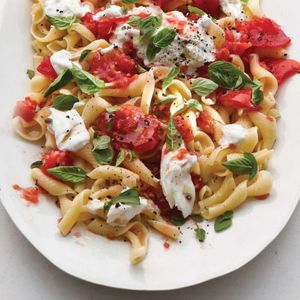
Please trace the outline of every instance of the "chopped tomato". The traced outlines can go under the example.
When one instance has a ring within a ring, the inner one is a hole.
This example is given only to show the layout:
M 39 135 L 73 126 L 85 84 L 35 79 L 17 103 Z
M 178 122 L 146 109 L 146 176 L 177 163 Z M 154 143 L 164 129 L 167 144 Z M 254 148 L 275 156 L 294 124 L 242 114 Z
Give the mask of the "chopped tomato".
M 174 10 L 179 7 L 185 5 L 190 1 L 186 0 L 153 0 L 154 4 L 160 7 L 165 11 L 169 11 Z
M 165 249 L 169 249 L 170 247 L 170 245 L 166 240 L 163 245 Z
M 180 116 L 176 116 L 174 119 L 174 123 L 177 129 L 181 135 L 185 143 L 187 144 L 193 140 L 193 132 L 191 127 L 188 121 L 184 119 L 184 118 Z
M 260 107 L 253 104 L 252 99 L 252 89 L 250 88 L 246 88 L 244 89 L 233 91 L 228 91 L 227 93 L 218 95 L 217 100 L 218 104 L 220 104 L 226 107 L 236 108 L 240 108 L 248 110 L 258 110 L 261 108 Z
M 201 130 L 208 134 L 213 134 L 214 132 L 214 124 L 213 119 L 210 114 L 206 111 L 201 111 L 203 112 L 200 112 L 199 116 L 197 119 L 197 124 Z
M 129 16 L 119 17 L 103 17 L 99 20 L 98 21 L 93 19 L 93 14 L 91 13 L 86 13 L 82 19 L 81 19 L 84 26 L 85 26 L 94 34 L 97 39 L 104 39 L 108 41 L 109 39 L 112 35 L 114 30 L 118 25 L 123 23 L 127 21 L 129 18 Z
M 18 101 L 15 107 L 13 116 L 15 117 L 18 116 L 20 117 L 27 122 L 28 122 L 32 121 L 35 115 L 35 111 L 37 107 L 38 103 L 28 97 L 27 97 L 22 101 Z
M 39 188 L 37 187 L 33 187 L 23 188 L 16 184 L 12 186 L 14 189 L 21 192 L 24 199 L 33 203 L 37 203 L 39 199 Z
M 202 177 L 194 174 L 191 175 L 193 183 L 195 187 L 196 191 L 200 191 L 205 184 L 204 185 Z
M 275 76 L 278 81 L 279 85 L 280 84 L 286 79 L 300 71 L 300 63 L 295 60 L 283 58 L 275 59 L 277 58 L 268 58 L 263 60 L 262 59 L 263 66 L 268 70 Z
M 237 41 L 236 38 L 231 30 L 227 29 L 225 29 L 225 42 L 223 46 L 224 48 L 228 50 L 230 54 L 232 54 L 243 55 L 246 50 L 251 47 L 252 47 L 252 43 L 250 42 L 245 42 Z
M 106 134 L 112 137 L 115 148 L 125 147 L 126 148 L 131 148 L 140 153 L 150 151 L 156 148 L 160 140 L 159 134 L 160 124 L 157 118 L 152 115 L 144 115 L 139 107 L 136 107 L 132 105 L 123 105 L 114 113 L 112 129 L 108 131 L 108 126 L 110 121 L 110 117 L 108 113 L 104 113 L 99 116 L 98 123 L 98 127 L 101 134 Z
M 291 40 L 282 30 L 279 25 L 272 20 L 267 18 L 256 18 L 251 20 L 247 21 L 236 22 L 236 30 L 241 33 L 241 42 L 249 42 L 255 47 L 267 48 L 280 47 L 285 47 L 290 44 Z
M 101 53 L 97 52 L 93 58 L 91 64 L 90 68 L 90 72 L 94 75 L 98 77 L 106 82 L 113 82 L 115 87 L 122 88 L 126 87 L 134 80 L 136 76 L 134 76 L 138 73 L 136 67 L 135 62 L 131 57 L 127 55 L 121 50 L 117 50 L 110 53 L 103 55 Z
M 166 21 L 172 26 L 170 27 L 176 28 L 177 31 L 181 34 L 183 34 L 185 29 L 187 25 L 187 21 L 185 20 L 178 19 L 177 15 L 173 12 L 169 12 L 165 14 L 165 21 Z
M 52 150 L 44 155 L 43 160 L 43 164 L 41 168 L 44 173 L 50 176 L 52 175 L 47 172 L 48 169 L 60 166 L 69 166 L 73 164 L 73 157 L 71 152 L 67 151 L 56 150 Z
M 186 150 L 188 149 L 182 148 L 178 150 L 178 154 L 176 155 L 176 159 L 179 160 L 183 160 L 189 152 Z
M 43 59 L 43 60 L 37 68 L 37 71 L 52 80 L 54 80 L 57 76 L 57 74 L 53 67 L 51 63 L 50 56 L 45 56 Z
M 264 200 L 268 198 L 269 196 L 269 194 L 265 194 L 265 195 L 256 196 L 255 198 L 258 200 Z
M 230 53 L 228 49 L 226 48 L 222 48 L 218 50 L 217 51 L 215 55 L 216 56 L 216 60 L 221 60 L 228 61 L 229 59 Z
M 220 16 L 221 10 L 220 4 L 220 0 L 193 0 L 192 2 L 192 6 L 199 8 L 208 14 L 216 18 L 217 18 Z

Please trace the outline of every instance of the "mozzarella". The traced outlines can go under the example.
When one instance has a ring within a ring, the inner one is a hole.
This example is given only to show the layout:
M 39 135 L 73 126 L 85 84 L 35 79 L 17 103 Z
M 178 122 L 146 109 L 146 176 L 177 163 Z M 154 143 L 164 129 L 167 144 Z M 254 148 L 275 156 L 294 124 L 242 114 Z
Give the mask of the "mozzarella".
M 104 206 L 105 202 L 97 199 L 91 199 L 93 200 L 89 200 L 87 204 L 87 209 L 92 213 L 94 213 L 98 211 L 99 210 L 105 209 L 104 208 Z
M 110 40 L 111 44 L 115 45 L 113 46 L 115 47 L 122 48 L 124 43 L 129 40 L 132 40 L 135 46 L 139 45 L 139 31 L 128 24 L 124 24 L 117 26 L 117 27 L 114 32 L 114 34 Z
M 221 146 L 227 146 L 231 144 L 235 144 L 234 145 L 238 144 L 243 141 L 246 138 L 248 130 L 238 124 L 229 124 L 224 126 L 223 126 L 222 130 L 223 134 L 219 142 Z
M 71 61 L 72 55 L 69 51 L 64 50 L 60 50 L 52 54 L 51 58 L 50 56 L 50 61 L 53 67 L 57 74 L 61 74 L 62 73 L 64 69 L 69 68 L 67 69 L 72 69 L 72 64 L 75 64 L 77 67 L 82 68 L 80 64 L 75 62 L 73 62 Z
M 122 7 L 115 5 L 110 5 L 110 6 L 105 9 L 106 10 L 100 11 L 95 15 L 93 17 L 94 20 L 98 21 L 103 17 L 105 16 L 110 17 L 119 17 L 124 16 L 123 12 Z
M 74 109 L 66 111 L 60 111 L 50 107 L 51 115 L 46 120 L 49 131 L 54 134 L 57 146 L 59 150 L 66 150 L 74 152 L 78 151 L 84 147 L 89 141 L 90 137 L 83 120 L 79 113 Z
M 171 208 L 176 207 L 181 211 L 184 217 L 189 216 L 192 212 L 195 200 L 195 188 L 190 174 L 192 166 L 197 162 L 197 156 L 188 154 L 186 154 L 184 158 L 179 160 L 177 158 L 180 149 L 175 151 L 170 151 L 166 153 L 163 147 L 162 154 L 160 174 L 160 180 L 163 192 Z M 185 147 L 182 146 L 181 149 Z
M 240 20 L 244 20 L 246 19 L 246 15 L 244 11 L 241 3 L 240 0 L 221 0 L 220 2 L 223 12 L 227 15 L 236 19 Z
M 46 15 L 53 17 L 71 17 L 75 16 L 80 17 L 84 16 L 87 12 L 90 12 L 90 7 L 87 5 L 82 5 L 80 1 L 81 0 L 46 0 L 44 6 L 44 10 Z

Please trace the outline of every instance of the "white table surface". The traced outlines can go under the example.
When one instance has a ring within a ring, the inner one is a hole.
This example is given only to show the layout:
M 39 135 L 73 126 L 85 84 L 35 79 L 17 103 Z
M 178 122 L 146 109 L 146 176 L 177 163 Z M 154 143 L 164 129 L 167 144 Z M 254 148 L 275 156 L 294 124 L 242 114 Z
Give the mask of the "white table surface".
M 259 299 L 289 300 L 300 299 L 300 205 L 296 210 L 288 224 L 277 238 L 255 259 L 240 269 L 230 274 L 193 287 L 174 291 L 162 292 L 137 292 L 113 289 L 91 284 L 72 277 L 59 270 L 44 258 L 22 235 L 16 228 L 0 204 L 0 300 L 9 300 L 27 299 L 34 300 L 50 300 L 84 299 L 88 300 L 97 299 L 109 300 L 114 299 L 130 300 L 141 299 L 146 300 L 154 298 L 160 300 L 192 299 L 235 300 Z

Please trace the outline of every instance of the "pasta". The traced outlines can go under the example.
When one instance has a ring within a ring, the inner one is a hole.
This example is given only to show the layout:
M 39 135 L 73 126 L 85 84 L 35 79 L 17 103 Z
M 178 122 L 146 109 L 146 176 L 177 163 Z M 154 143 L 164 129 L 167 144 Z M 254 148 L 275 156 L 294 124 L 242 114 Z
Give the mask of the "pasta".
M 178 227 L 192 218 L 199 240 L 203 241 L 205 232 L 198 219 L 215 220 L 215 231 L 226 230 L 231 224 L 232 212 L 249 199 L 266 199 L 272 190 L 272 175 L 267 169 L 277 137 L 277 123 L 280 113 L 277 104 L 276 94 L 283 81 L 300 70 L 300 63 L 286 58 L 287 48 L 291 41 L 274 21 L 264 16 L 259 0 L 239 1 L 222 1 L 215 8 L 204 5 L 202 1 L 173 0 L 161 1 L 34 0 L 31 8 L 32 24 L 33 69 L 27 72 L 31 80 L 31 92 L 15 106 L 13 125 L 18 135 L 30 142 L 39 142 L 43 147 L 40 160 L 32 164 L 31 176 L 36 184 L 57 199 L 62 218 L 57 227 L 63 236 L 68 235 L 76 224 L 80 223 L 93 233 L 113 240 L 124 239 L 131 244 L 130 259 L 132 264 L 139 264 L 146 256 L 151 228 L 161 234 L 165 239 L 178 240 L 183 232 Z

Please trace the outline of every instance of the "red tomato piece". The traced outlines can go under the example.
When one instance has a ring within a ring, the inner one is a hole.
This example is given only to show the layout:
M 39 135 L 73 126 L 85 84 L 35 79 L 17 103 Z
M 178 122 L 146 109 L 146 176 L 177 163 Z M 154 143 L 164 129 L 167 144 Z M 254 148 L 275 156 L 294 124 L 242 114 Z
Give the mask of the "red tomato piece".
M 24 199 L 33 203 L 37 203 L 39 199 L 39 192 L 40 192 L 38 187 L 33 187 L 23 188 L 16 184 L 12 186 L 14 189 L 21 192 Z
M 35 111 L 38 105 L 38 103 L 28 97 L 27 97 L 22 101 L 18 101 L 15 107 L 13 116 L 15 117 L 18 116 L 20 117 L 27 122 L 28 122 L 32 121 L 35 115 Z
M 52 175 L 47 172 L 48 169 L 60 166 L 71 166 L 73 163 L 73 157 L 71 152 L 67 151 L 56 150 L 52 150 L 44 155 L 43 160 L 43 164 L 41 168 L 43 172 L 49 176 L 51 176 Z
M 227 48 L 222 48 L 218 50 L 217 51 L 215 55 L 216 56 L 216 60 L 222 60 L 227 61 L 229 60 L 230 52 Z
M 169 11 L 174 10 L 179 7 L 187 4 L 189 2 L 186 0 L 153 0 L 154 4 L 160 7 L 165 11 Z
M 278 81 L 279 85 L 280 84 L 291 76 L 295 74 L 300 71 L 300 63 L 295 60 L 283 58 L 278 59 L 274 58 L 269 58 L 262 60 L 263 66 L 268 70 L 275 76 Z
M 252 47 L 252 43 L 248 42 L 245 42 L 237 41 L 236 38 L 231 30 L 227 29 L 225 29 L 225 42 L 223 46 L 224 48 L 228 50 L 230 54 L 232 54 L 243 55 L 244 53 L 248 48 Z
M 213 119 L 210 114 L 206 111 L 202 111 L 204 112 L 200 112 L 199 116 L 197 119 L 197 124 L 201 130 L 203 130 L 205 133 L 210 134 L 210 135 L 214 133 L 214 124 Z
M 127 55 L 121 50 L 117 50 L 113 52 L 103 55 L 101 53 L 97 52 L 91 61 L 90 72 L 94 75 L 98 77 L 106 82 L 113 82 L 115 87 L 122 88 L 126 87 L 135 79 L 137 72 L 135 61 L 131 57 Z
M 254 197 L 258 200 L 266 200 L 269 196 L 269 194 L 267 194 L 263 195 Z
M 50 56 L 45 56 L 43 59 L 43 60 L 37 68 L 37 71 L 47 77 L 52 80 L 56 79 L 57 75 L 57 74 L 53 67 L 51 63 Z
M 191 174 L 192 180 L 195 187 L 196 191 L 200 191 L 205 184 L 204 183 L 202 177 L 194 174 Z
M 216 18 L 217 18 L 220 16 L 221 10 L 220 4 L 220 0 L 193 0 L 192 2 L 192 6 L 199 8 L 208 14 Z
M 177 160 L 183 160 L 189 152 L 186 150 L 188 149 L 182 148 L 178 150 L 178 153 L 176 157 Z
M 248 21 L 236 22 L 236 30 L 241 33 L 241 42 L 249 42 L 255 47 L 267 48 L 280 47 L 285 47 L 290 44 L 291 40 L 282 30 L 279 25 L 272 20 L 267 18 L 257 18 Z
M 252 89 L 250 88 L 246 88 L 244 89 L 233 91 L 228 91 L 227 93 L 218 95 L 217 100 L 218 104 L 220 104 L 226 107 L 236 108 L 240 108 L 248 110 L 259 110 L 260 108 L 259 106 L 255 106 L 252 102 Z
M 185 143 L 187 144 L 193 140 L 193 134 L 192 129 L 188 121 L 184 119 L 184 118 L 180 116 L 176 116 L 174 119 L 174 123 L 177 129 L 181 135 Z

